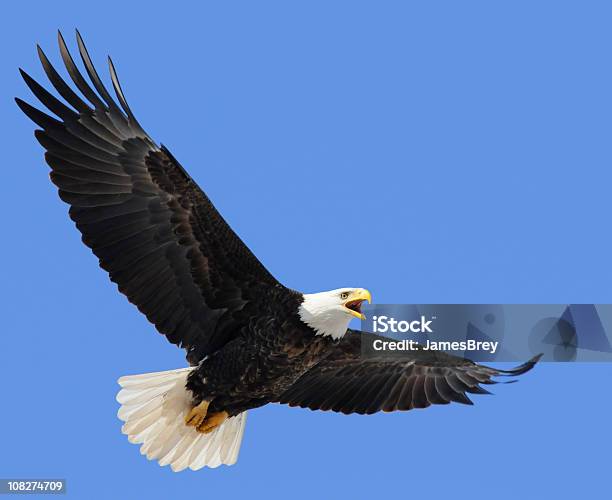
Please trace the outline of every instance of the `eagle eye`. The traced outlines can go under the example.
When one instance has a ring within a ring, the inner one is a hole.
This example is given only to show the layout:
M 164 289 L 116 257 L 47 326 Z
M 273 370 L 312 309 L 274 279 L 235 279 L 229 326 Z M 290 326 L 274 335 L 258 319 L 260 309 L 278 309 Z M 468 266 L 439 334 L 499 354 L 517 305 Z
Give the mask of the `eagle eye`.
M 343 299 L 343 300 L 348 298 L 349 294 L 348 292 L 343 292 L 340 294 L 340 298 Z

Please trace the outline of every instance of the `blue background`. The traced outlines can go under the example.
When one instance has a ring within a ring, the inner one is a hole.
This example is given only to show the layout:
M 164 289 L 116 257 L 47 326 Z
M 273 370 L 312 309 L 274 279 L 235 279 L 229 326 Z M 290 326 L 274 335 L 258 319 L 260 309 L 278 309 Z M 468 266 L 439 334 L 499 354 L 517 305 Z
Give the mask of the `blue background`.
M 606 2 L 225 2 L 101 2 L 86 6 L 84 2 L 12 2 L 5 6 L 0 37 L 3 46 L 0 103 L 2 122 L 2 291 L 0 477 L 67 477 L 72 498 L 283 498 L 458 497 L 609 496 L 610 365 L 542 364 L 514 385 L 495 387 L 496 396 L 476 397 L 475 407 L 453 405 L 406 413 L 348 416 L 271 406 L 251 412 L 239 462 L 235 467 L 176 474 L 144 459 L 119 431 L 115 398 L 118 376 L 184 366 L 183 353 L 165 341 L 110 283 L 80 239 L 48 179 L 41 150 L 32 137 L 33 126 L 12 103 L 15 94 L 33 100 L 17 72 L 18 65 L 45 82 L 33 45 L 38 41 L 60 69 L 54 31 L 60 27 L 74 49 L 73 28 L 78 26 L 100 71 L 106 75 L 105 56 L 112 53 L 130 105 L 148 132 L 171 149 L 264 264 L 286 285 L 308 292 L 347 286 L 367 286 L 378 303 L 612 303 L 611 182 L 612 95 L 610 5 Z

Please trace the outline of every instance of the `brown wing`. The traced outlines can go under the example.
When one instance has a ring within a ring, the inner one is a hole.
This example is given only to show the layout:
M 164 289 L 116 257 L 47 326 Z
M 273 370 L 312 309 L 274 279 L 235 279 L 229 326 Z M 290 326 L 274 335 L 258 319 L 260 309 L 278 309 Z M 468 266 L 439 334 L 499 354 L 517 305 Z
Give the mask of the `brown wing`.
M 45 158 L 51 169 L 51 179 L 58 188 L 61 199 L 70 205 L 70 216 L 82 234 L 83 242 L 90 247 L 119 289 L 170 341 L 187 349 L 189 360 L 194 363 L 230 340 L 244 320 L 240 318 L 259 301 L 267 288 L 284 289 L 256 258 L 227 224 L 192 178 L 163 146 L 158 147 L 144 131 L 133 115 L 122 92 L 112 63 L 109 59 L 112 83 L 121 107 L 114 101 L 102 83 L 77 31 L 79 51 L 95 92 L 76 66 L 62 37 L 58 34 L 61 56 L 71 79 L 83 96 L 84 100 L 62 79 L 39 47 L 38 54 L 49 80 L 67 104 L 57 99 L 22 70 L 23 78 L 36 97 L 59 119 L 49 116 L 19 99 L 17 103 L 27 116 L 42 128 L 34 133 L 46 151 Z
M 392 359 L 383 357 L 377 358 L 363 358 L 361 354 L 361 340 L 371 342 L 376 335 L 350 330 L 331 350 L 328 356 L 296 381 L 286 392 L 279 397 L 278 402 L 317 410 L 329 410 L 345 413 L 371 414 L 380 411 L 409 410 L 415 408 L 424 408 L 434 404 L 447 404 L 453 401 L 466 404 L 473 404 L 465 393 L 489 394 L 480 384 L 496 384 L 493 378 L 499 376 L 515 376 L 529 371 L 539 359 L 540 355 L 512 370 L 501 370 L 479 365 L 467 360 L 440 352 L 430 351 L 414 351 L 412 358 Z

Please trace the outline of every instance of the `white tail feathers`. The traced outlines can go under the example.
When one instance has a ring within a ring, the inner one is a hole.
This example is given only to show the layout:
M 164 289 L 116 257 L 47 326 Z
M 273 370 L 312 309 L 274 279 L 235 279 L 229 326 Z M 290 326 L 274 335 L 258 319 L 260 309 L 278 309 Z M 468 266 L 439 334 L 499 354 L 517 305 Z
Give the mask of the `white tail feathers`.
M 150 459 L 157 459 L 161 466 L 170 465 L 175 472 L 189 468 L 195 471 L 206 466 L 213 468 L 223 464 L 232 466 L 237 460 L 246 421 L 246 412 L 230 418 L 209 434 L 203 434 L 185 424 L 184 419 L 191 408 L 191 397 L 185 386 L 187 377 L 193 367 L 167 371 L 122 377 L 117 381 L 122 388 L 117 395 L 117 401 L 122 405 L 118 412 L 118 417 L 125 422 L 122 429 L 131 443 L 142 444 L 140 451 Z

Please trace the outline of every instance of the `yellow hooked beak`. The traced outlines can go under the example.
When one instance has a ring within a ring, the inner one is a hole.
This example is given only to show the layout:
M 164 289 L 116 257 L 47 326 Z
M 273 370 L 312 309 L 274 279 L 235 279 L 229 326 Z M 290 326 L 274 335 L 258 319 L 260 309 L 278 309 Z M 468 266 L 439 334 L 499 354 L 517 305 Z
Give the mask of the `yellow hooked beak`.
M 357 289 L 351 293 L 345 302 L 343 307 L 347 308 L 350 314 L 362 320 L 366 320 L 366 316 L 361 312 L 361 306 L 364 301 L 371 303 L 371 295 L 369 291 L 365 289 Z

